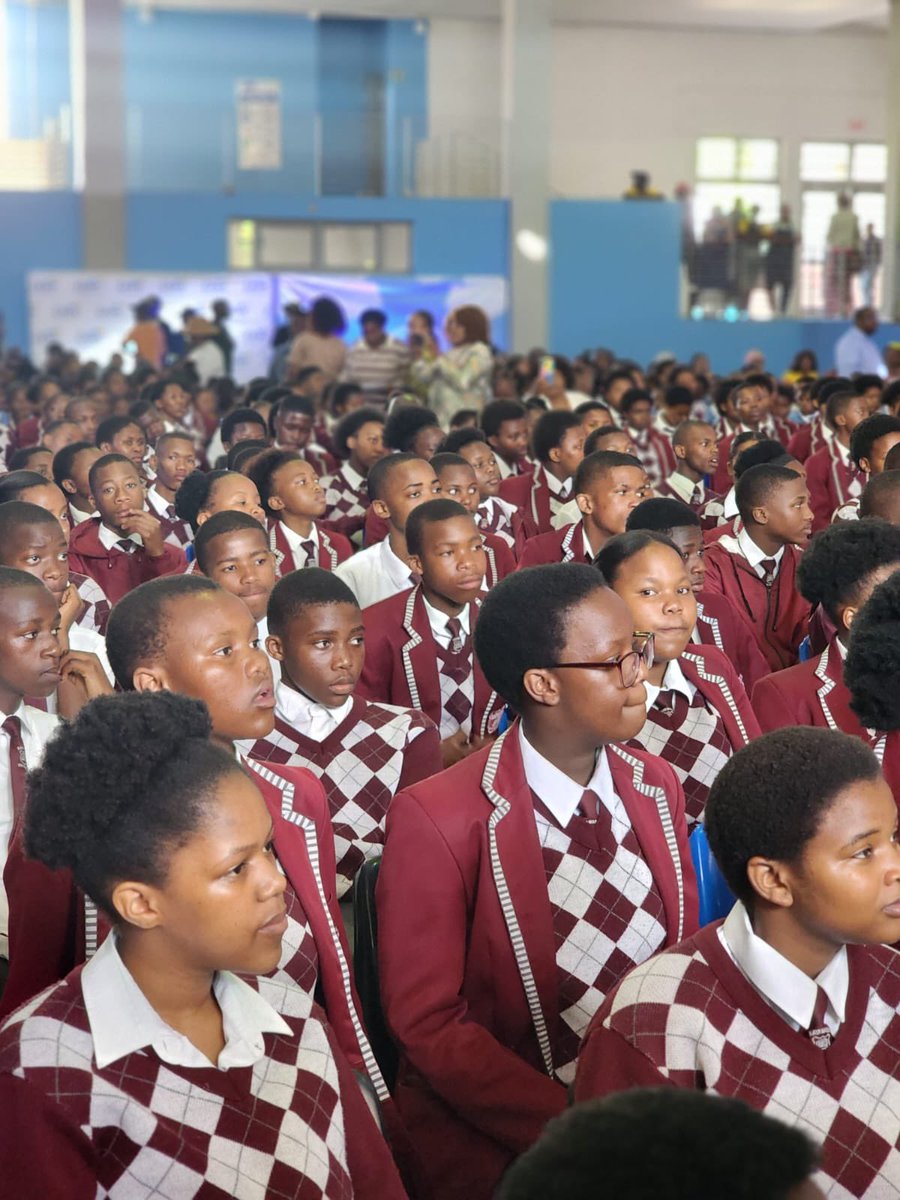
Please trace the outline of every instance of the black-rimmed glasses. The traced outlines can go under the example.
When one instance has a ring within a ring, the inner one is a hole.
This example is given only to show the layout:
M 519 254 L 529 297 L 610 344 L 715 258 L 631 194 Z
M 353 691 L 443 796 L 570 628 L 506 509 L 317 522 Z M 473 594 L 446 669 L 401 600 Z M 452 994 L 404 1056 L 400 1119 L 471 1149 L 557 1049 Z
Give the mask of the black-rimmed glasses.
M 634 648 L 629 652 L 615 659 L 599 662 L 572 662 L 549 664 L 548 669 L 570 668 L 592 670 L 603 670 L 618 669 L 622 687 L 627 690 L 639 681 L 642 667 L 649 670 L 654 660 L 654 636 L 652 632 L 634 631 Z

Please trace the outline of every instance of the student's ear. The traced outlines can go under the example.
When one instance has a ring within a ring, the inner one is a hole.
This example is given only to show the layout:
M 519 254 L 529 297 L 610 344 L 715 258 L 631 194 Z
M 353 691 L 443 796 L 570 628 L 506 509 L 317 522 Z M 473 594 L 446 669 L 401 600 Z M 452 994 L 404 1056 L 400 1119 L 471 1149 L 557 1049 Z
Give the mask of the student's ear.
M 593 511 L 593 503 L 591 497 L 585 493 L 576 493 L 575 500 L 580 512 L 585 515 L 590 515 Z
M 66 478 L 61 481 L 61 487 L 63 491 L 68 497 L 76 494 L 76 488 L 73 480 Z
M 198 528 L 208 520 L 211 514 L 205 510 L 199 511 L 196 519 L 197 521 Z
M 535 703 L 551 707 L 557 706 L 560 700 L 559 677 L 549 668 L 534 668 L 525 672 L 523 679 L 523 686 L 527 694 Z
M 754 523 L 760 525 L 768 525 L 768 514 L 767 509 L 763 506 L 752 508 L 752 518 Z
M 407 558 L 407 561 L 412 571 L 421 576 L 423 573 L 423 568 L 422 561 L 419 555 L 410 554 Z
M 772 906 L 788 908 L 793 905 L 793 893 L 788 875 L 783 864 L 776 860 L 772 860 L 757 856 L 750 859 L 747 865 L 748 878 L 756 894 Z
M 269 655 L 278 662 L 284 662 L 284 651 L 281 638 L 275 635 L 270 634 L 266 640 L 266 649 Z
M 169 690 L 167 674 L 162 666 L 158 664 L 150 664 L 136 667 L 133 673 L 132 680 L 133 689 L 137 692 L 156 692 Z
M 845 631 L 850 630 L 859 612 L 860 606 L 848 605 L 842 611 L 840 615 L 840 623 Z
M 559 463 L 561 455 L 561 448 L 557 446 L 550 449 L 548 456 L 549 460 L 555 463 Z
M 860 456 L 860 469 L 867 475 L 871 475 L 871 463 L 869 459 L 864 456 Z
M 674 445 L 673 448 L 676 459 L 683 460 L 686 458 L 686 446 L 682 445 Z
M 132 881 L 117 883 L 110 897 L 114 909 L 125 922 L 138 928 L 145 930 L 154 928 L 160 924 L 161 915 L 158 903 L 158 894 L 156 889 L 149 885 Z
M 99 509 L 94 496 L 91 492 L 88 497 L 89 502 L 93 510 Z
M 105 442 L 100 444 L 99 448 L 105 453 L 111 453 L 113 450 L 112 444 L 108 442 Z
M 274 495 L 269 498 L 267 503 L 270 510 L 276 512 L 283 510 L 285 506 L 283 499 Z
M 379 499 L 372 500 L 372 508 L 376 516 L 377 516 L 383 520 L 389 520 L 390 516 L 389 509 L 383 500 Z

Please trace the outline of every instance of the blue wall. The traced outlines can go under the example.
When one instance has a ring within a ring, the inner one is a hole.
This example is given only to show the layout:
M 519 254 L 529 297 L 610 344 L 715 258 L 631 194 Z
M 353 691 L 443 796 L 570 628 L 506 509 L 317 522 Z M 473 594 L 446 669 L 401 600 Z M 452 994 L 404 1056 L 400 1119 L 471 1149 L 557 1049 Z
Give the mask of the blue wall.
M 80 196 L 69 192 L 43 193 L 12 193 L 0 191 L 0 310 L 5 320 L 5 344 L 28 348 L 28 321 L 26 287 L 27 271 L 40 269 L 76 269 L 82 266 L 82 217 Z
M 7 88 L 10 117 L 10 137 L 17 139 L 43 138 L 48 120 L 59 121 L 62 111 L 70 106 L 69 35 L 68 3 L 43 6 L 35 6 L 22 0 L 7 0 L 7 55 L 5 63 L 0 62 L 0 86 Z

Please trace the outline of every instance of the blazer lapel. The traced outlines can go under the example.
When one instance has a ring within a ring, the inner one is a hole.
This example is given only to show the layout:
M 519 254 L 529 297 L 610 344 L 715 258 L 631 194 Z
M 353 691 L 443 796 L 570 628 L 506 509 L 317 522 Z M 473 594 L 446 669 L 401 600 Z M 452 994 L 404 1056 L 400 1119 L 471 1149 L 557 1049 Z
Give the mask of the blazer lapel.
M 736 750 L 741 748 L 749 742 L 750 738 L 736 701 L 726 678 L 708 669 L 703 655 L 691 651 L 689 646 L 681 656 L 681 665 L 686 677 L 700 691 L 704 698 L 716 711 L 722 719 L 730 741 Z
M 293 560 L 288 547 L 281 528 L 281 522 L 276 520 L 272 523 L 269 533 L 269 546 L 275 557 L 276 572 L 279 577 L 291 570 L 293 566 Z M 282 570 L 286 559 L 289 564 L 287 571 Z
M 421 585 L 416 585 L 406 596 L 402 625 L 407 639 L 400 646 L 401 664 L 410 698 L 410 706 L 422 710 L 433 717 L 437 714 L 436 724 L 440 725 L 440 684 L 434 642 L 421 594 Z
M 469 616 L 470 638 L 473 644 L 472 657 L 474 679 L 473 734 L 484 737 L 495 734 L 502 714 L 503 703 L 496 692 L 491 688 L 483 674 L 474 651 L 474 632 L 482 600 L 477 599 L 469 603 Z
M 317 526 L 318 536 L 319 540 L 318 545 L 318 564 L 321 568 L 334 571 L 338 564 L 338 556 L 328 535 L 321 527 Z

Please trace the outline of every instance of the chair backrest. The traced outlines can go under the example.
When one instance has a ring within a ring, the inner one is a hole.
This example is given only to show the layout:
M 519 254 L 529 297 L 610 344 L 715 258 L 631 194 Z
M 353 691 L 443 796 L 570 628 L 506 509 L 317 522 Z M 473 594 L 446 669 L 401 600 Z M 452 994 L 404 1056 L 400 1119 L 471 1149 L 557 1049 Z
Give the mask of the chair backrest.
M 735 903 L 735 898 L 728 886 L 711 852 L 705 830 L 702 825 L 697 825 L 688 839 L 699 890 L 700 925 L 703 926 L 726 916 Z
M 799 645 L 798 652 L 798 657 L 800 662 L 806 661 L 812 657 L 812 651 L 810 638 L 808 634 Z
M 372 1048 L 389 1090 L 393 1090 L 396 1078 L 399 1058 L 396 1046 L 388 1030 L 381 1003 L 378 969 L 377 924 L 375 893 L 380 863 L 380 858 L 365 861 L 356 876 L 353 893 L 353 909 L 355 937 L 353 955 L 354 978 L 362 1009 L 362 1015 Z

